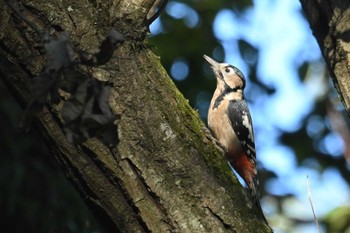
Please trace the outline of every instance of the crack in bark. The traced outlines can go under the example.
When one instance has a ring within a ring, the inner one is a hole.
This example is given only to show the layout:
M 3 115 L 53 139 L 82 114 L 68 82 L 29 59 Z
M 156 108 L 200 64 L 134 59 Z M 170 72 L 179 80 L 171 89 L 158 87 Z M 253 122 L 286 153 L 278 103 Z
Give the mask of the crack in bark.
M 137 176 L 138 178 L 141 182 L 148 194 L 150 196 L 154 203 L 157 208 L 159 209 L 163 216 L 162 217 L 163 222 L 164 222 L 171 227 L 170 228 L 174 230 L 177 229 L 174 224 L 171 220 L 172 219 L 168 218 L 169 215 L 166 209 L 160 202 L 160 197 L 154 192 L 152 190 L 148 185 L 141 173 L 140 169 L 133 163 L 131 159 L 127 158 L 122 159 L 125 160 L 126 160 Z
M 215 213 L 209 206 L 205 206 L 204 208 L 208 209 L 210 213 L 211 213 L 214 218 L 215 218 L 220 222 L 221 222 L 225 229 L 232 231 L 230 232 L 234 232 L 236 233 L 236 231 L 233 226 L 227 223 L 221 218 L 219 214 Z
M 96 154 L 87 147 L 83 145 L 81 148 L 85 154 L 86 154 L 91 158 L 94 163 L 106 176 L 111 184 L 112 184 L 118 188 L 123 196 L 123 197 L 128 204 L 130 206 L 134 213 L 134 217 L 142 228 L 144 232 L 150 233 L 151 231 L 143 220 L 139 214 L 140 211 L 133 201 L 132 197 L 130 195 L 126 189 L 124 188 L 125 186 L 122 180 L 117 176 L 113 175 L 114 173 L 107 167 L 105 165 L 101 160 L 97 159 L 98 157 Z M 110 150 L 114 157 L 116 157 L 113 152 L 114 151 Z
M 69 18 L 72 23 L 75 30 L 77 30 L 77 25 L 75 21 L 69 11 L 68 12 L 67 14 Z
M 15 85 L 12 84 L 11 80 L 15 80 L 15 82 L 18 82 L 20 78 L 17 77 L 20 72 L 21 76 L 24 73 L 29 76 L 30 72 L 22 65 L 17 63 L 11 62 L 9 59 L 14 60 L 12 56 L 10 56 L 8 48 L 4 45 L 2 41 L 0 41 L 0 63 L 7 67 L 6 71 L 0 70 L 0 77 L 3 82 L 5 85 L 10 91 L 22 109 L 24 109 L 27 105 L 28 104 L 25 98 L 19 94 L 19 92 Z
M 95 195 L 95 192 L 89 187 L 89 183 L 84 179 L 83 180 L 84 174 L 77 167 L 73 165 L 72 161 L 61 151 L 55 151 L 56 155 L 54 156 L 67 177 L 69 177 L 69 180 L 73 181 L 74 185 L 76 189 L 80 194 L 80 196 L 84 198 L 87 205 L 93 210 L 92 212 L 95 217 L 99 215 L 98 219 L 102 222 L 101 226 L 108 231 L 117 232 L 121 232 L 117 225 L 113 220 L 112 216 L 108 215 L 104 208 L 101 204 L 99 197 Z

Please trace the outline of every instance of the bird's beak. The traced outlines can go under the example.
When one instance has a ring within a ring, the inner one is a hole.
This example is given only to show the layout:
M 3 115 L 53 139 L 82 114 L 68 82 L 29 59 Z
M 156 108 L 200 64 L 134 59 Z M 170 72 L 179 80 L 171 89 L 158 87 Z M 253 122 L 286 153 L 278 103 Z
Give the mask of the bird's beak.
M 219 69 L 219 63 L 213 59 L 206 55 L 203 55 L 203 56 L 206 60 L 212 67 L 212 68 L 216 73 Z

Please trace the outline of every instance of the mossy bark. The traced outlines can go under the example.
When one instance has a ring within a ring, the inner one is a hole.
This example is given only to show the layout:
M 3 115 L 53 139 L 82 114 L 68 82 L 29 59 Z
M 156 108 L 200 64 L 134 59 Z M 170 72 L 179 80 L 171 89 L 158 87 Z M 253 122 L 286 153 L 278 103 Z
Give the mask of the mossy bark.
M 52 33 L 63 30 L 69 32 L 75 50 L 90 51 L 97 48 L 109 31 L 113 27 L 123 34 L 127 41 L 116 51 L 112 60 L 100 67 L 91 68 L 90 72 L 94 78 L 110 82 L 111 86 L 110 105 L 114 113 L 119 115 L 117 122 L 120 142 L 115 148 L 108 148 L 96 139 L 90 139 L 81 145 L 75 146 L 67 142 L 63 132 L 59 111 L 64 99 L 57 105 L 47 105 L 38 116 L 37 124 L 60 166 L 97 218 L 109 232 L 272 232 L 269 228 L 251 207 L 243 189 L 231 171 L 224 157 L 213 143 L 198 115 L 179 92 L 156 57 L 146 45 L 147 28 L 143 24 L 145 15 L 153 2 L 145 0 L 73 1 L 21 1 L 15 2 L 24 16 L 36 24 L 39 28 Z M 0 75 L 18 101 L 24 106 L 28 104 L 28 81 L 39 74 L 45 63 L 45 56 L 40 39 L 35 31 L 13 14 L 5 2 L 1 0 L 0 18 L 2 23 L 0 30 Z
M 315 1 L 311 0 L 300 0 L 304 11 L 309 22 L 314 35 L 321 49 L 322 54 L 326 62 L 335 87 L 339 94 L 349 116 L 350 116 L 350 84 L 349 80 L 350 74 L 350 1 L 346 0 L 319 0 Z

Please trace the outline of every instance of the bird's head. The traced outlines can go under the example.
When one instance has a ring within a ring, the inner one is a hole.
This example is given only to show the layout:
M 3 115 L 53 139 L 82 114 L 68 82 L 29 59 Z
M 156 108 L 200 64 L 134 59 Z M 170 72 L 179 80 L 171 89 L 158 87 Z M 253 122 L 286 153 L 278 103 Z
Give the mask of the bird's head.
M 225 63 L 219 63 L 213 59 L 206 55 L 204 55 L 204 57 L 211 66 L 216 76 L 217 80 L 217 85 L 219 86 L 223 85 L 224 90 L 225 89 L 227 88 L 232 89 L 242 89 L 242 91 L 245 87 L 245 80 L 244 76 L 240 70 L 236 67 L 232 65 Z

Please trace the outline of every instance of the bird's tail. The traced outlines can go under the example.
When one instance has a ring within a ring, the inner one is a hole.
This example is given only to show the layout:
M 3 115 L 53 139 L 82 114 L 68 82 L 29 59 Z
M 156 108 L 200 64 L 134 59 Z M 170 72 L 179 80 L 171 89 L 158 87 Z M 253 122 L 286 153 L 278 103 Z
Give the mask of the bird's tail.
M 251 178 L 250 182 L 247 182 L 249 193 L 255 206 L 258 208 L 259 213 L 263 218 L 266 224 L 268 224 L 267 220 L 264 214 L 261 206 L 260 201 L 259 181 L 257 178 L 257 176 Z
M 237 158 L 233 161 L 230 162 L 230 164 L 235 170 L 243 179 L 248 187 L 248 189 L 251 199 L 254 204 L 258 209 L 259 213 L 262 217 L 267 225 L 267 223 L 268 223 L 265 217 L 260 204 L 260 199 L 259 182 L 257 178 L 257 172 L 255 164 L 251 160 L 250 161 L 246 155 Z

